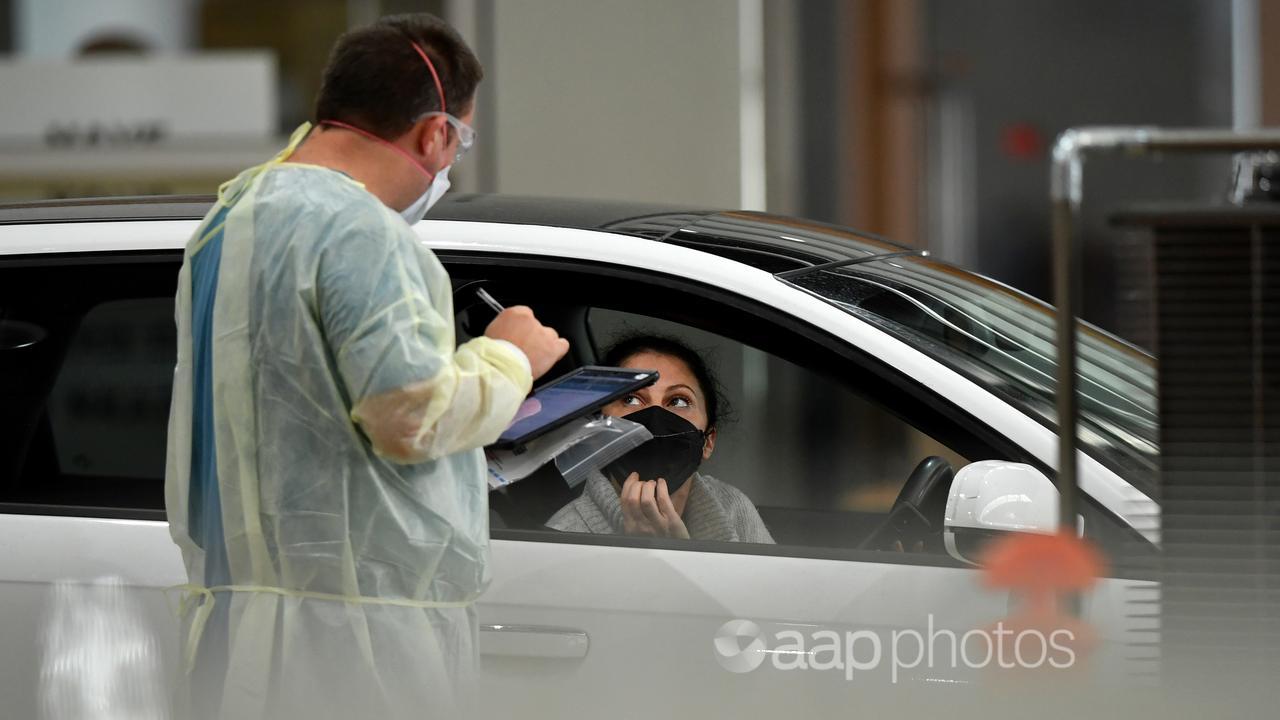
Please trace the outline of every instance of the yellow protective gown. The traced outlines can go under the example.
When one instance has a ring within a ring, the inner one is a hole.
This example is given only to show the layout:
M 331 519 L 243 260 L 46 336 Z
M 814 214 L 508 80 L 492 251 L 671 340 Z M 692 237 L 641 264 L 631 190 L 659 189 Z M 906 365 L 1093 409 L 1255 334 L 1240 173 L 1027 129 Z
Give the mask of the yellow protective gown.
M 178 694 L 180 717 L 259 718 L 419 718 L 466 711 L 476 681 L 478 628 L 472 603 L 488 583 L 488 517 L 483 446 L 498 438 L 532 385 L 527 359 L 514 346 L 482 337 L 455 347 L 450 282 L 442 266 L 402 219 L 357 183 L 332 169 L 283 162 L 305 133 L 301 130 L 281 156 L 232 180 L 187 247 L 177 293 L 178 354 L 169 432 L 166 501 L 172 536 L 182 551 L 190 579 L 182 612 L 186 682 Z

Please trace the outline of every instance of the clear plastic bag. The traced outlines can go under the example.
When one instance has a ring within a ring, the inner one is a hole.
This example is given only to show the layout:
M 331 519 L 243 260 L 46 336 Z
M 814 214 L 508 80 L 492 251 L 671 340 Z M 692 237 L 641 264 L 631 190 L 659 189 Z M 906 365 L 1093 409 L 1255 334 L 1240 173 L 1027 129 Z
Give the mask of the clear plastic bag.
M 495 490 L 527 477 L 548 462 L 555 460 L 557 468 L 570 486 L 574 487 L 582 482 L 588 473 L 602 467 L 633 448 L 652 438 L 650 431 L 642 425 L 620 418 L 597 415 L 581 418 L 532 441 L 518 451 L 506 450 L 491 450 L 487 452 L 489 489 Z
M 555 456 L 557 469 L 570 487 L 575 487 L 585 481 L 588 474 L 602 468 L 653 437 L 649 429 L 638 423 L 617 417 L 599 416 L 592 423 L 593 432 Z

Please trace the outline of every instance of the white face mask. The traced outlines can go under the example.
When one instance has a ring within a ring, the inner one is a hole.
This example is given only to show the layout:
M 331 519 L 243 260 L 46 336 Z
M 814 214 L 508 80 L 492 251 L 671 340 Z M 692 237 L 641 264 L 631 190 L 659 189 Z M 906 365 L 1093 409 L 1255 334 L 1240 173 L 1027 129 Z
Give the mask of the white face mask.
M 432 206 L 447 192 L 451 185 L 448 175 L 451 166 L 446 166 L 435 175 L 430 185 L 416 201 L 400 213 L 402 217 L 409 225 L 413 225 L 421 220 Z

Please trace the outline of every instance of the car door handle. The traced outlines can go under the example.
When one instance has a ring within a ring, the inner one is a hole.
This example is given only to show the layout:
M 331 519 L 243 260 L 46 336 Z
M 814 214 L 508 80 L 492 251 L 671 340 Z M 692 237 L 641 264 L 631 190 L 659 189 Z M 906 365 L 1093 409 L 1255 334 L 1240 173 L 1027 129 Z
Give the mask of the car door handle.
M 482 655 L 513 657 L 531 657 L 555 659 L 577 659 L 586 657 L 590 643 L 589 636 L 585 631 L 569 628 L 528 625 L 484 624 L 480 626 L 480 651 Z

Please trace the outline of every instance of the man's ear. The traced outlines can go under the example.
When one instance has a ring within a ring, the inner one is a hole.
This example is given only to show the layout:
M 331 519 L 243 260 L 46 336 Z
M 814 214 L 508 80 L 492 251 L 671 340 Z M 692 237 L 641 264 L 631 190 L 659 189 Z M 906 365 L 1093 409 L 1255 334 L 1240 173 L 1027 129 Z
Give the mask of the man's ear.
M 709 460 L 713 453 L 715 446 L 717 431 L 713 428 L 706 433 L 704 441 L 703 454 L 702 452 L 703 461 Z
M 440 152 L 440 148 L 447 143 L 447 134 L 439 127 L 447 122 L 442 115 L 434 115 L 422 119 L 415 123 L 406 134 L 409 141 L 410 149 L 416 154 L 430 157 Z
M 423 123 L 423 139 L 425 154 L 430 157 L 446 150 L 449 140 L 449 128 L 447 119 L 442 115 L 437 114 L 424 119 Z

